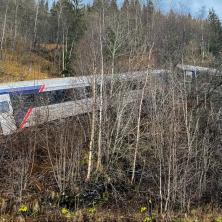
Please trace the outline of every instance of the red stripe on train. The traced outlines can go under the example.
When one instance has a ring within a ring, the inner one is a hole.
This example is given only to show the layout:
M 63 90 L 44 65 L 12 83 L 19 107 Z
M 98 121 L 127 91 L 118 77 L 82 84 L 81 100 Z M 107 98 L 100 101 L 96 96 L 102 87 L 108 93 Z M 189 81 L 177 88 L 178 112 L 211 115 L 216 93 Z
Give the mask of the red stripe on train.
M 39 93 L 42 93 L 44 90 L 46 85 L 44 83 L 39 90 Z
M 31 106 L 28 110 L 28 111 L 25 116 L 20 126 L 20 129 L 23 129 L 31 113 L 33 109 Z M 44 83 L 39 90 L 39 93 L 42 93 L 44 90 L 46 85 Z
M 20 129 L 23 129 L 31 113 L 33 109 L 31 106 L 28 110 L 28 111 L 25 116 L 22 123 L 21 122 Z

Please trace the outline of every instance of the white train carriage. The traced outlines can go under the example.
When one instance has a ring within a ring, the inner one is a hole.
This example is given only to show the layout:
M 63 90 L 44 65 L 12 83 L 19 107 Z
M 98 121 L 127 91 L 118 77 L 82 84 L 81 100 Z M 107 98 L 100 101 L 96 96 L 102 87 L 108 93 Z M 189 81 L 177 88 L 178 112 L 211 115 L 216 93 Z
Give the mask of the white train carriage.
M 68 117 L 91 112 L 93 107 L 93 102 L 98 110 L 99 107 L 99 95 L 97 95 L 96 104 L 92 96 L 92 90 L 93 78 L 96 78 L 96 85 L 98 90 L 101 82 L 100 76 L 82 76 L 80 77 L 58 78 L 54 79 L 34 80 L 0 84 L 0 134 L 9 135 L 15 132 L 19 129 L 32 126 L 46 122 Z M 138 100 L 138 95 L 140 95 L 141 89 L 137 83 L 143 82 L 146 74 L 145 72 L 136 72 L 132 73 L 127 73 L 115 75 L 114 81 L 128 83 L 131 85 L 125 96 L 125 101 L 128 103 Z M 105 86 L 109 85 L 111 81 L 111 76 L 105 74 L 104 79 Z M 157 75 L 161 75 L 167 71 L 161 70 L 153 70 L 152 74 Z
M 185 75 L 190 77 L 195 78 L 202 73 L 207 73 L 215 75 L 218 71 L 218 70 L 212 68 L 206 67 L 195 66 L 191 65 L 179 64 L 178 63 L 177 68 L 183 71 Z
M 44 123 L 44 122 L 76 115 L 80 113 L 88 112 L 89 107 L 91 107 L 90 90 L 91 92 L 91 76 L 87 77 L 47 79 L 45 80 L 38 80 L 17 82 L 2 84 L 0 84 L 0 121 L 1 125 L 0 130 L 0 134 L 7 135 L 14 133 L 17 129 L 32 126 L 38 123 Z

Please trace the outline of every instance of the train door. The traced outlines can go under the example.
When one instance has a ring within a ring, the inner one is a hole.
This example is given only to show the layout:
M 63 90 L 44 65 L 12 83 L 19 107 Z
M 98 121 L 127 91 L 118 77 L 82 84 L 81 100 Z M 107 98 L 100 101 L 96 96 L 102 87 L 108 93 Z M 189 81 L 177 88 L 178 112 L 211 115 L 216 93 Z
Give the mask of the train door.
M 3 95 L 0 95 L 0 133 L 2 133 L 4 135 L 9 135 L 16 131 L 17 128 L 15 122 L 13 115 L 13 110 L 12 105 L 10 101 L 10 96 L 7 94 Z

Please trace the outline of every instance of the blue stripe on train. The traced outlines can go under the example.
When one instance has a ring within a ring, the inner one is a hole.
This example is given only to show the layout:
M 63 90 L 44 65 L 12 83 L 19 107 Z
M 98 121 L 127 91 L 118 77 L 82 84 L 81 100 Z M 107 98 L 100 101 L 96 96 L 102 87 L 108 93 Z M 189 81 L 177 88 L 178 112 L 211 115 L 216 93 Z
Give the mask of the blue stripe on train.
M 12 95 L 17 94 L 21 95 L 28 94 L 38 93 L 38 92 L 41 87 L 41 85 L 38 85 L 34 86 L 22 87 L 14 88 L 4 89 L 0 89 L 0 95 L 6 94 L 10 94 Z

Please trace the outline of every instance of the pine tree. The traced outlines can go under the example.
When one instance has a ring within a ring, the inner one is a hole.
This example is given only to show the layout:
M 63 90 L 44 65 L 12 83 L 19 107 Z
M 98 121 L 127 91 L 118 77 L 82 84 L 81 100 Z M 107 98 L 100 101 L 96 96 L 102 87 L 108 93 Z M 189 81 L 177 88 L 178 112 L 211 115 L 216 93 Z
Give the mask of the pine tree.
M 78 40 L 81 38 L 85 29 L 84 16 L 85 10 L 80 1 L 81 0 L 59 0 L 54 3 L 50 11 L 50 27 L 51 43 L 55 43 L 59 46 L 60 44 L 60 50 L 62 50 L 62 71 L 61 71 L 63 75 L 67 76 L 71 75 L 72 71 L 71 62 L 75 57 L 75 50 L 74 50 L 77 45 Z
M 106 11 L 107 13 L 107 9 L 109 8 L 109 1 L 107 0 L 94 0 L 93 3 L 92 8 L 94 11 L 101 12 L 103 9 L 105 13 Z
M 143 6 L 143 12 L 142 10 L 143 14 L 142 12 L 143 16 L 143 21 L 145 25 L 146 23 L 146 25 L 151 23 L 154 11 L 154 5 L 152 1 L 153 0 L 148 0 L 146 5 Z
M 117 0 L 111 0 L 110 5 L 110 10 L 113 12 L 117 12 L 118 11 L 118 7 L 116 1 Z
M 208 19 L 209 25 L 209 49 L 213 54 L 213 55 L 217 56 L 222 49 L 222 28 L 221 23 L 218 16 L 217 15 L 213 9 L 209 11 Z
M 149 0 L 147 6 L 148 9 L 148 13 L 151 17 L 154 11 L 154 5 L 152 0 Z
M 123 5 L 121 9 L 123 12 L 124 12 L 128 11 L 129 7 L 129 0 L 124 0 Z

